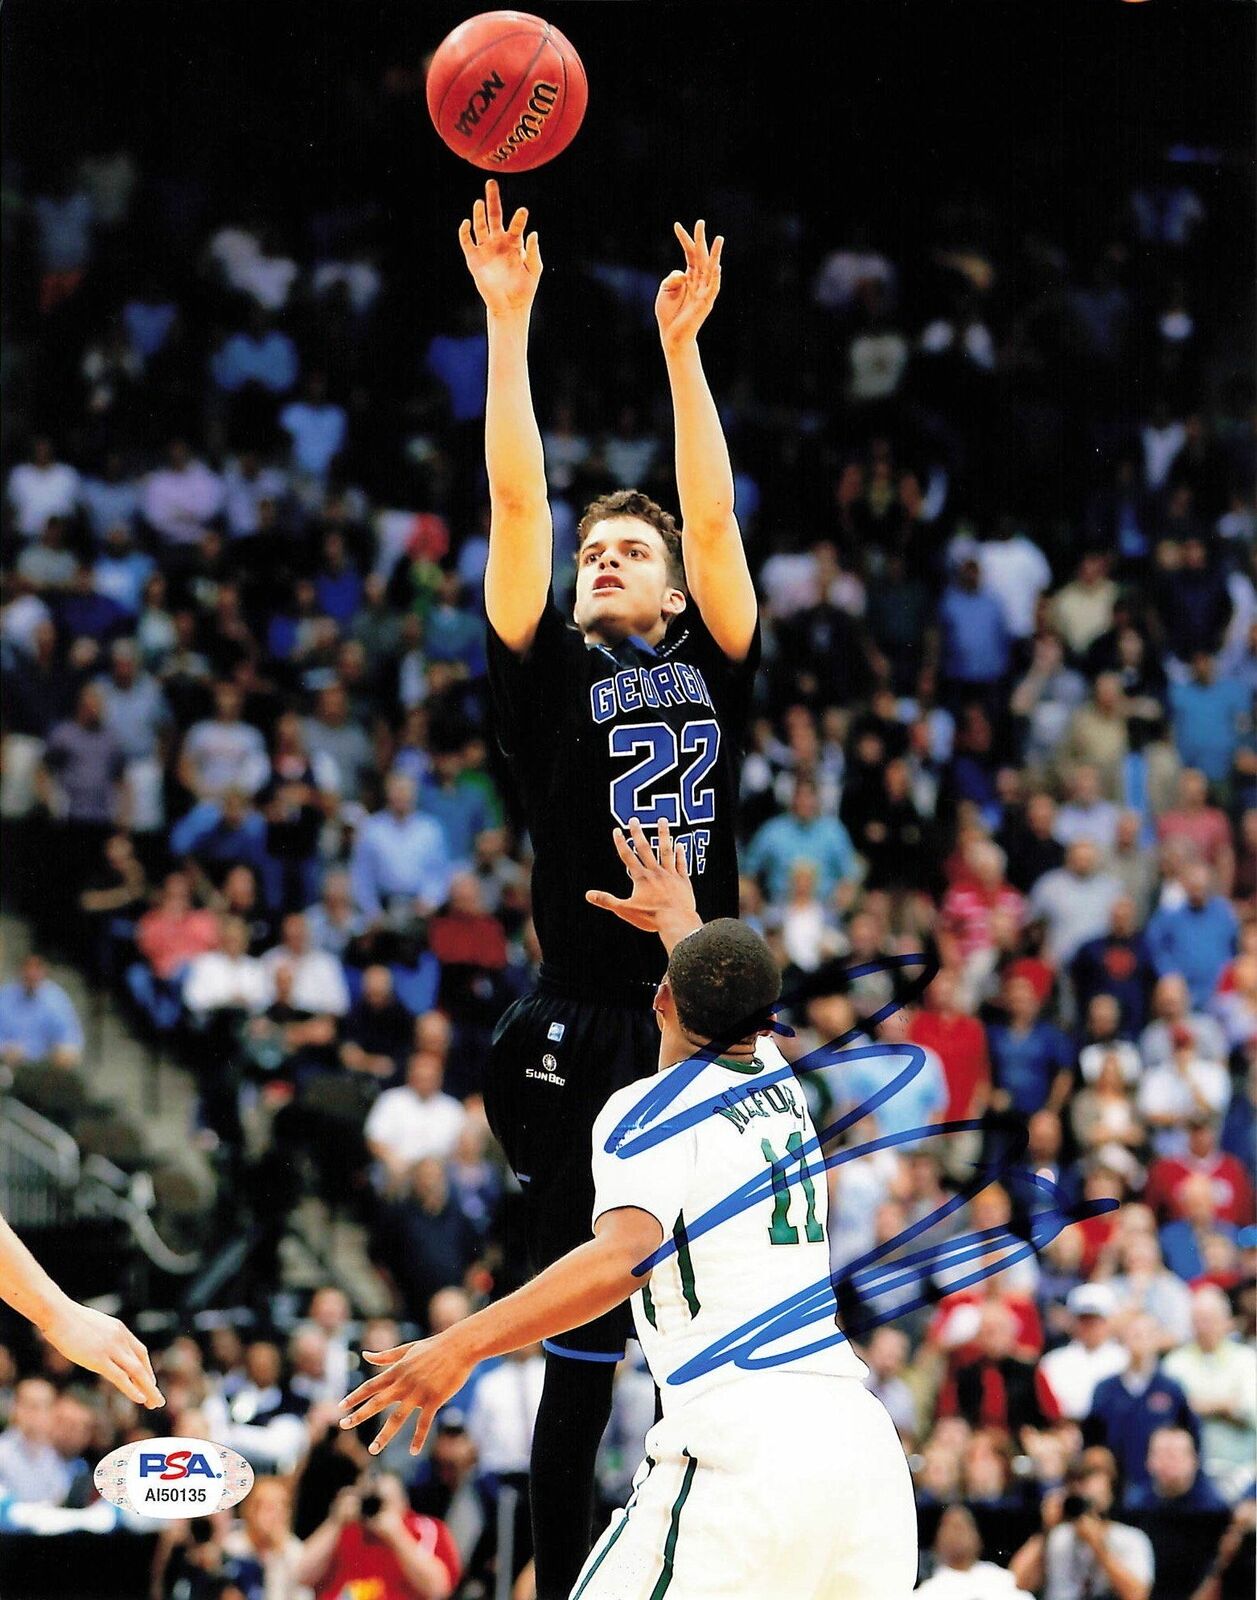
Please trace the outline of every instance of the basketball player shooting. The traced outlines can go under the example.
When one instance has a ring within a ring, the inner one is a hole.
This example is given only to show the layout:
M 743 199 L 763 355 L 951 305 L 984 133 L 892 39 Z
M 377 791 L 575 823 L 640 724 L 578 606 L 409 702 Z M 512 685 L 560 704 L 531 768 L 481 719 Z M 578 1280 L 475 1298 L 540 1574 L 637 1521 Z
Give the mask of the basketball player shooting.
M 653 1003 L 659 1029 L 658 1072 L 665 1075 L 708 1043 L 748 1030 L 680 1089 L 663 1113 L 670 1119 L 702 1105 L 710 1110 L 680 1133 L 630 1155 L 617 1153 L 616 1133 L 659 1080 L 646 1078 L 613 1094 L 592 1130 L 593 1237 L 553 1264 L 529 1284 L 433 1339 L 366 1355 L 381 1371 L 342 1402 L 347 1428 L 394 1406 L 370 1449 L 378 1453 L 418 1409 L 412 1449 L 419 1449 L 436 1413 L 479 1361 L 544 1338 L 631 1298 L 638 1338 L 663 1397 L 663 1417 L 649 1433 L 629 1504 L 612 1519 L 576 1581 L 571 1600 L 691 1600 L 720 1595 L 799 1600 L 907 1600 L 917 1575 L 916 1518 L 908 1465 L 891 1418 L 862 1382 L 867 1371 L 848 1343 L 812 1339 L 776 1364 L 720 1365 L 681 1382 L 682 1369 L 712 1345 L 734 1344 L 749 1315 L 808 1300 L 828 1277 L 827 1184 L 806 1158 L 816 1136 L 803 1094 L 764 1027 L 751 1027 L 747 1018 L 765 1018 L 780 996 L 779 973 L 767 946 L 747 926 L 726 918 L 701 927 L 680 855 L 661 826 L 658 859 L 635 821 L 631 847 L 619 833 L 615 841 L 633 884 L 628 899 L 597 891 L 590 900 L 642 930 L 655 929 L 670 958 Z M 729 1196 L 762 1187 L 768 1163 L 773 1192 L 691 1239 L 685 1228 Z M 645 1274 L 638 1271 L 667 1237 L 678 1247 Z
M 541 438 L 531 398 L 527 356 L 530 315 L 543 268 L 538 243 L 521 208 L 505 225 L 499 188 L 492 180 L 459 233 L 466 262 L 487 310 L 489 357 L 485 434 L 492 521 L 485 584 L 490 682 L 498 740 L 514 774 L 534 849 L 533 908 L 543 959 L 538 988 L 507 1011 L 496 1029 L 484 1096 L 489 1120 L 522 1187 L 529 1259 L 537 1271 L 587 1239 L 592 1190 L 588 1142 L 594 1119 L 613 1090 L 653 1070 L 659 1042 L 651 1007 L 665 959 L 654 936 L 596 911 L 584 893 L 623 881 L 611 831 L 636 817 L 652 838 L 666 821 L 687 861 L 703 919 L 736 915 L 738 896 L 735 827 L 738 763 L 759 646 L 756 597 L 734 512 L 732 466 L 696 342 L 720 289 L 722 240 L 676 226 L 685 264 L 661 284 L 656 311 L 674 410 L 676 475 L 682 526 L 645 494 L 626 487 L 594 501 L 580 521 L 573 627 L 557 610 L 551 594 L 553 535 Z M 620 1306 L 546 1341 L 547 1369 L 532 1448 L 531 1499 L 539 1600 L 567 1597 L 592 1541 L 595 1454 L 610 1412 L 613 1373 L 631 1327 L 627 1306 Z

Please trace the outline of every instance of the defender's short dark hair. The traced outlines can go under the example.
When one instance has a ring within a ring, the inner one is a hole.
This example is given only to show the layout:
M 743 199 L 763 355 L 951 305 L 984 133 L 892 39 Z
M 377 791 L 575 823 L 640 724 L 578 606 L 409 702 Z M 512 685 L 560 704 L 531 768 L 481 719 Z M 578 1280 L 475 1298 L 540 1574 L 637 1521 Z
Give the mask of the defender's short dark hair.
M 588 505 L 578 525 L 578 552 L 595 525 L 601 521 L 619 518 L 635 518 L 650 524 L 661 535 L 665 548 L 669 579 L 676 588 L 686 590 L 681 538 L 673 516 L 640 490 L 628 489 L 614 492 L 597 498 Z
M 766 1024 L 781 991 L 780 972 L 766 943 L 748 927 L 735 919 L 725 918 L 712 921 L 677 943 L 672 953 L 667 972 L 679 1020 L 686 1031 L 699 1038 L 731 1044 Z

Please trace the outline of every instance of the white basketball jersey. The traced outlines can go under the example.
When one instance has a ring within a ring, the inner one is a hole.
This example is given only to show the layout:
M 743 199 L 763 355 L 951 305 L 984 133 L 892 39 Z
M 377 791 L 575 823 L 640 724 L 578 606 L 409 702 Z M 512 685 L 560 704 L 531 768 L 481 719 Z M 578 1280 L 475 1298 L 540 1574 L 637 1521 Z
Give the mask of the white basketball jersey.
M 675 1249 L 656 1264 L 645 1287 L 631 1298 L 636 1331 L 667 1412 L 752 1369 L 718 1357 L 739 1350 L 759 1368 L 771 1357 L 775 1370 L 864 1377 L 867 1370 L 845 1339 L 811 1351 L 837 1333 L 837 1307 L 829 1282 L 826 1179 L 802 1088 L 772 1040 L 759 1040 L 756 1061 L 739 1067 L 720 1060 L 703 1065 L 666 1106 L 646 1116 L 636 1109 L 690 1068 L 685 1063 L 625 1087 L 609 1098 L 593 1129 L 594 1218 L 626 1205 L 652 1214 Z M 693 1111 L 701 1113 L 683 1130 L 650 1144 L 651 1133 Z M 714 1210 L 722 1216 L 716 1226 L 704 1226 Z

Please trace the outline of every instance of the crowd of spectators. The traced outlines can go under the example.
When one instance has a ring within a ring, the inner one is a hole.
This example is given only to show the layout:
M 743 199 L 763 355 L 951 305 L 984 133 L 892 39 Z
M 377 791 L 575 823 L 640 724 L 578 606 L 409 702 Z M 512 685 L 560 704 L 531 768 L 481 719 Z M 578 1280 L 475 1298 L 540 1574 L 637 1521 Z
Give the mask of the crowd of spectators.
M 800 1055 L 887 1009 L 882 1040 L 924 1052 L 917 1077 L 840 1137 L 900 1141 L 831 1170 L 831 1244 L 847 1315 L 914 1464 L 931 1594 L 1207 1600 L 1249 1589 L 1257 1392 L 1252 1165 L 1257 1083 L 1257 456 L 1251 375 L 1237 368 L 1210 285 L 1226 198 L 1172 175 L 1138 185 L 1072 250 L 977 224 L 910 261 L 853 227 L 845 242 L 765 214 L 777 254 L 726 287 L 733 320 L 775 273 L 771 310 L 747 308 L 740 353 L 718 380 L 763 612 L 764 656 L 742 785 L 743 913 L 780 958 Z M 479 1101 L 493 1022 L 535 974 L 526 839 L 495 751 L 484 684 L 483 330 L 462 304 L 417 336 L 368 226 L 276 229 L 265 215 L 221 215 L 163 272 L 139 250 L 144 173 L 124 150 L 14 199 L 5 266 L 25 307 L 20 445 L 6 465 L 0 638 L 6 893 L 47 949 L 78 962 L 198 1084 L 196 1139 L 217 1165 L 228 1215 L 239 1174 L 268 1158 L 362 1221 L 402 1325 L 436 1330 L 521 1274 L 501 1225 L 512 1196 Z M 421 1465 L 387 1457 L 382 1475 L 329 1422 L 363 1349 L 397 1343 L 397 1322 L 367 1324 L 330 1288 L 295 1327 L 269 1326 L 262 1306 L 160 1352 L 166 1415 L 144 1420 L 36 1347 L 0 1351 L 0 1504 L 93 1512 L 83 1465 L 140 1429 L 209 1436 L 242 1450 L 262 1477 L 240 1512 L 162 1535 L 152 1574 L 154 1596 L 331 1597 L 372 1576 L 388 1596 L 487 1592 L 507 1490 L 521 1507 L 541 1359 L 535 1350 L 480 1374 L 444 1416 Z M 577 307 L 622 354 L 620 392 L 569 333 L 563 379 L 542 404 L 560 601 L 571 592 L 575 523 L 590 493 L 632 483 L 673 500 L 649 344 L 651 272 L 593 259 L 572 262 Z M 35 956 L 0 991 L 2 1061 L 92 1077 L 67 997 Z M 985 1281 L 941 1249 L 924 1285 L 868 1285 L 851 1266 L 939 1210 L 930 1243 L 985 1229 Z M 623 1492 L 652 1413 L 649 1381 L 628 1364 L 603 1463 L 608 1500 Z M 829 1123 L 866 1101 L 903 1062 L 890 1057 L 806 1075 L 818 1117 Z M 1021 1249 L 1048 1194 L 1057 1208 L 1112 1198 L 1122 1205 Z M 878 963 L 921 951 L 941 968 L 923 995 Z M 949 1212 L 980 1161 L 995 1180 Z M 930 1123 L 961 1119 L 972 1128 L 930 1138 Z
M 373 1459 L 361 1437 L 339 1430 L 337 1402 L 366 1372 L 361 1351 L 391 1348 L 405 1327 L 390 1317 L 356 1319 L 344 1291 L 326 1285 L 316 1290 L 285 1336 L 264 1337 L 232 1315 L 207 1315 L 196 1333 L 176 1336 L 155 1358 L 165 1408 L 146 1414 L 107 1386 L 72 1368 L 47 1344 L 20 1331 L 12 1348 L 0 1344 L 0 1571 L 13 1575 L 4 1550 L 17 1537 L 113 1533 L 139 1543 L 148 1594 L 172 1600 L 335 1600 L 373 1578 L 389 1600 L 438 1600 L 494 1594 L 498 1561 L 511 1551 L 522 1594 L 529 1584 L 528 1458 L 544 1363 L 539 1346 L 484 1363 L 442 1412 L 421 1459 L 409 1457 L 403 1437 Z M 164 1528 L 101 1502 L 91 1482 L 95 1461 L 121 1443 L 162 1435 L 209 1437 L 242 1453 L 255 1468 L 256 1484 L 239 1510 Z M 654 1413 L 654 1389 L 647 1374 L 625 1364 L 598 1469 L 608 1506 L 623 1501 Z M 446 1282 L 425 1305 L 425 1323 L 438 1332 L 468 1315 L 476 1302 L 467 1291 Z M 44 1582 L 59 1588 L 55 1557 L 44 1570 Z

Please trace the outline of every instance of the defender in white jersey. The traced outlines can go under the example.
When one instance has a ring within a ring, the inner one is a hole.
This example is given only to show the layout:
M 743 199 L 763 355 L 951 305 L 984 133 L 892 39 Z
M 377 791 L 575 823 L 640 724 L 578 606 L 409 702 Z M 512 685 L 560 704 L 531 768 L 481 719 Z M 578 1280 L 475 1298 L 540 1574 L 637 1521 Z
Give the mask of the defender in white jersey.
M 631 1295 L 637 1333 L 662 1396 L 663 1419 L 651 1430 L 631 1498 L 596 1544 L 572 1592 L 572 1600 L 895 1600 L 912 1592 L 917 1564 L 915 1505 L 906 1461 L 890 1416 L 864 1386 L 865 1366 L 836 1332 L 837 1308 L 828 1287 L 827 1188 L 804 1095 L 770 1037 L 766 1019 L 779 995 L 779 976 L 767 947 L 747 927 L 727 919 L 700 926 L 680 855 L 661 828 L 657 860 L 636 822 L 632 848 L 615 839 L 634 885 L 628 900 L 593 891 L 591 902 L 659 933 L 671 957 L 654 1004 L 662 1035 L 659 1074 L 616 1092 L 598 1118 L 593 1135 L 594 1237 L 519 1290 L 436 1338 L 366 1356 L 386 1369 L 342 1401 L 345 1428 L 395 1406 L 370 1449 L 380 1451 L 414 1409 L 420 1413 L 412 1449 L 419 1449 L 434 1416 L 479 1361 L 577 1325 Z M 823 1314 L 757 1333 L 751 1351 L 746 1329 L 773 1309 L 819 1300 Z M 749 1016 L 766 1022 L 699 1066 L 695 1058 L 712 1039 L 725 1040 Z

